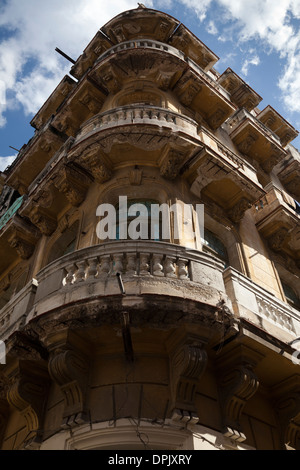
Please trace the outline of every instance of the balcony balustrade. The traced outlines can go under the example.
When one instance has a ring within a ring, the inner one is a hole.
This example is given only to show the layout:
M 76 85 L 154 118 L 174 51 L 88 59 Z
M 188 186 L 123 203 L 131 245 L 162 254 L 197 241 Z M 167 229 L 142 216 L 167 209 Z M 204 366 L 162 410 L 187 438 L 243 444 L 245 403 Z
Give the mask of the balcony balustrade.
M 35 279 L 14 296 L 0 311 L 0 328 L 1 338 L 7 339 L 11 334 L 27 324 L 33 319 L 50 311 L 57 311 L 77 302 L 87 304 L 114 297 L 121 299 L 121 305 L 133 306 L 136 301 L 141 304 L 143 296 L 152 295 L 158 301 L 163 297 L 185 303 L 190 300 L 204 305 L 208 303 L 210 308 L 218 308 L 222 302 L 234 317 L 244 319 L 258 326 L 283 341 L 290 342 L 300 336 L 300 312 L 255 283 L 245 276 L 231 267 L 223 269 L 223 263 L 207 253 L 164 242 L 142 241 L 112 241 L 76 251 L 54 261 L 39 272 Z M 117 273 L 121 275 L 124 291 L 120 289 Z
M 133 105 L 131 106 L 124 106 L 115 108 L 97 115 L 85 122 L 77 135 L 75 141 L 75 145 L 81 141 L 102 130 L 137 124 L 140 125 L 142 124 L 172 129 L 173 132 L 185 132 L 192 136 L 197 137 L 197 123 L 191 118 L 164 108 L 154 106 L 138 105 Z
M 260 164 L 264 171 L 269 172 L 281 161 L 286 157 L 287 153 L 283 148 L 279 137 L 253 115 L 243 108 L 233 115 L 227 123 L 229 134 L 239 151 L 256 161 Z
M 269 292 L 252 281 L 248 278 L 231 267 L 229 267 L 224 270 L 223 276 L 227 294 L 231 300 L 234 313 L 237 317 L 249 321 L 279 339 L 286 342 L 291 342 L 300 336 L 300 312 L 285 302 L 277 298 Z
M 254 212 L 257 228 L 262 237 L 266 239 L 271 249 L 277 252 L 282 252 L 288 255 L 299 264 L 300 262 L 300 217 L 296 210 L 297 209 L 295 201 L 284 191 L 271 184 L 266 188 L 267 193 L 256 205 Z

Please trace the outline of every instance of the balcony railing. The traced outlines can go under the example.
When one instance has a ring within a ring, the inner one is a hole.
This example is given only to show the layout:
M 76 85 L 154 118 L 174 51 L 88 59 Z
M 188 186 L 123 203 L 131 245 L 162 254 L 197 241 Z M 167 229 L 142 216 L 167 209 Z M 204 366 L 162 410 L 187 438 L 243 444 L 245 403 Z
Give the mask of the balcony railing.
M 228 100 L 230 100 L 230 94 L 198 65 L 191 59 L 187 57 L 184 53 L 172 46 L 158 41 L 147 39 L 138 39 L 140 40 L 122 42 L 122 43 L 112 47 L 99 56 L 95 64 L 96 65 L 103 61 L 108 57 L 118 52 L 130 49 L 136 49 L 140 48 L 154 50 L 159 50 L 164 51 L 177 57 L 188 64 L 198 75 L 212 86 L 216 90 L 220 93 Z
M 288 342 L 300 336 L 300 312 L 251 280 L 229 266 L 224 272 L 223 276 L 227 293 L 232 302 L 234 312 L 236 316 L 243 318 L 255 324 L 277 338 Z
M 197 137 L 197 123 L 189 117 L 180 114 L 167 109 L 154 106 L 138 105 L 132 105 L 115 108 L 97 115 L 85 122 L 76 138 L 76 143 L 84 137 L 104 129 L 117 126 L 133 124 L 148 124 L 173 128 L 175 126 L 180 127 L 182 131 L 185 131 Z

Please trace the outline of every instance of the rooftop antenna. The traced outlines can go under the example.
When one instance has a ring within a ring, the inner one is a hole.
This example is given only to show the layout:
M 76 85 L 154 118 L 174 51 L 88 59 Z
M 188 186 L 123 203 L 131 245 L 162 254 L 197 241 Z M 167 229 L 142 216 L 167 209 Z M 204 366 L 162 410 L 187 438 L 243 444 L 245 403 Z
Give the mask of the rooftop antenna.
M 56 47 L 55 51 L 59 53 L 61 55 L 66 59 L 72 63 L 73 64 L 74 64 L 77 62 L 74 60 L 58 48 Z
M 8 147 L 18 152 L 20 152 L 20 150 L 15 148 L 11 146 Z

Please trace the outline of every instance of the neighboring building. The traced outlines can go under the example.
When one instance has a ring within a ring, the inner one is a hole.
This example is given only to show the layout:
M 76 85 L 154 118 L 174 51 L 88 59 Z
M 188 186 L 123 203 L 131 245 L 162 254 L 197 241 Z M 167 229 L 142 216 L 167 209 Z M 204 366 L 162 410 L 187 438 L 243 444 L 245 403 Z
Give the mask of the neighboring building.
M 1 176 L 0 261 L 0 340 L 5 342 L 6 363 L 0 366 L 0 438 L 2 449 L 285 449 L 300 449 L 300 280 L 300 154 L 290 143 L 299 133 L 270 106 L 258 109 L 261 97 L 230 68 L 220 75 L 213 67 L 219 58 L 181 23 L 168 15 L 142 6 L 114 17 L 93 38 L 65 78 L 59 84 L 31 122 L 37 132 Z M 117 220 L 117 240 L 100 241 L 96 234 L 98 205 L 111 204 L 118 210 L 119 196 L 127 196 L 129 204 L 142 203 L 150 210 L 151 204 L 204 204 L 204 234 L 193 241 L 175 237 L 172 211 L 170 240 L 164 240 L 157 232 L 154 239 L 126 240 L 120 236 L 121 227 Z

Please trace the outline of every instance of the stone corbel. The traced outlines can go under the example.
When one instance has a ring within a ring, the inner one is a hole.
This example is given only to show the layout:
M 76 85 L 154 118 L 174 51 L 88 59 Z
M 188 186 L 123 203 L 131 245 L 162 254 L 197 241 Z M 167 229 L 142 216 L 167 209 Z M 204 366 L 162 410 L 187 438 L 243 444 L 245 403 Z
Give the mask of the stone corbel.
M 255 142 L 256 142 L 258 138 L 256 135 L 252 134 L 248 134 L 248 136 L 238 145 L 238 149 L 243 153 L 247 154 L 250 149 Z
M 44 235 L 49 236 L 56 230 L 57 224 L 57 220 L 44 208 L 40 206 L 36 205 L 32 205 L 32 207 L 29 211 L 28 216 L 30 220 L 40 231 Z
M 245 198 L 241 198 L 228 212 L 228 215 L 231 221 L 235 223 L 239 223 L 242 219 L 246 211 L 250 208 L 252 204 L 251 205 L 250 201 Z
M 238 442 L 243 442 L 246 438 L 241 425 L 241 418 L 245 405 L 256 392 L 259 386 L 259 382 L 254 370 L 257 363 L 262 359 L 262 355 L 251 349 L 243 345 L 238 345 L 220 358 L 217 363 L 218 385 L 221 409 L 222 417 L 223 432 L 224 436 L 228 437 Z
M 48 394 L 49 382 L 48 369 L 36 361 L 19 360 L 17 359 L 10 365 L 10 369 L 7 373 L 9 381 L 9 387 L 7 397 L 9 404 L 19 411 L 25 420 L 26 424 L 26 439 L 23 445 L 24 448 L 37 449 L 42 441 L 42 432 L 45 407 Z
M 80 168 L 72 165 L 64 165 L 58 169 L 58 173 L 54 180 L 54 184 L 57 189 L 65 195 L 68 200 L 73 206 L 77 207 L 84 201 L 88 187 L 91 182 L 91 180 L 87 173 Z
M 38 237 L 39 232 L 37 231 L 35 227 L 26 222 L 18 216 L 15 216 L 11 224 L 8 228 L 7 232 L 8 240 L 9 245 L 16 250 L 21 259 L 26 259 L 30 258 L 34 251 Z
M 84 105 L 92 114 L 98 114 L 102 106 L 102 103 L 101 103 L 93 97 L 90 93 L 86 93 L 83 97 L 79 99 L 80 103 Z
M 278 230 L 268 238 L 268 243 L 270 247 L 273 251 L 278 252 L 281 250 L 285 243 L 287 239 L 289 231 L 286 227 L 282 227 Z
M 184 161 L 185 156 L 180 152 L 174 149 L 170 149 L 162 159 L 161 161 L 160 168 L 160 173 L 163 177 L 168 179 L 173 180 L 178 176 L 180 169 Z
M 275 166 L 279 163 L 281 154 L 277 151 L 275 154 L 275 150 L 274 152 L 268 159 L 261 163 L 261 166 L 263 170 L 267 173 L 270 173 L 274 167 Z
M 64 407 L 62 427 L 66 429 L 85 423 L 89 420 L 86 404 L 86 393 L 89 370 L 88 354 L 87 353 L 88 349 L 84 342 L 74 333 L 65 330 L 47 337 L 45 343 L 48 347 L 50 354 L 48 366 L 51 378 L 59 385 L 64 398 Z
M 204 348 L 206 342 L 203 338 L 193 334 L 187 333 L 178 342 L 177 338 L 172 338 L 173 346 L 169 348 L 170 367 L 170 377 L 171 399 L 170 410 L 172 420 L 179 421 L 186 423 L 195 424 L 199 421 L 198 413 L 195 402 L 197 386 L 205 370 L 207 363 L 207 354 Z M 175 337 L 178 335 L 175 332 Z
M 277 412 L 281 428 L 281 434 L 282 448 L 300 450 L 300 375 L 298 374 L 292 376 L 275 386 L 273 390 L 273 395 L 275 400 L 274 407 Z
M 112 172 L 105 162 L 100 152 L 99 148 L 96 147 L 91 149 L 85 153 L 80 156 L 82 163 L 88 171 L 90 171 L 95 179 L 98 183 L 102 184 L 110 180 L 112 176 Z
M 216 129 L 224 122 L 224 118 L 225 114 L 226 114 L 224 110 L 220 108 L 219 108 L 208 118 L 208 122 L 210 126 L 214 129 Z

